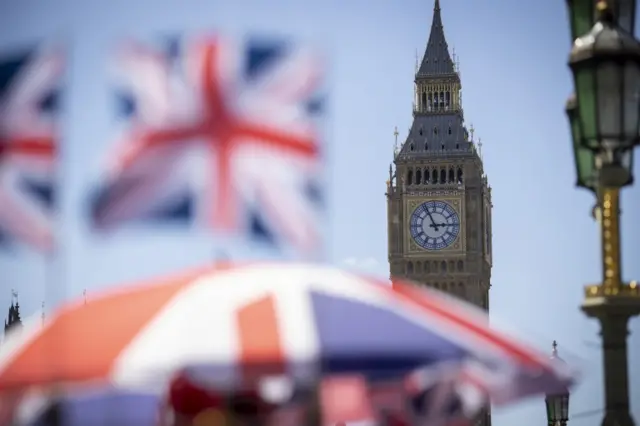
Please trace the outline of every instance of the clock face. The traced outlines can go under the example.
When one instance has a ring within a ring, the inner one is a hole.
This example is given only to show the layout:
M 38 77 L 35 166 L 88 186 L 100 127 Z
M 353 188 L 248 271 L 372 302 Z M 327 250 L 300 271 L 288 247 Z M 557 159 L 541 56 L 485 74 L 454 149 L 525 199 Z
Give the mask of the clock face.
M 410 228 L 411 236 L 418 245 L 427 250 L 440 250 L 448 247 L 456 240 L 460 230 L 460 221 L 457 213 L 452 206 L 445 202 L 441 201 L 427 201 L 416 208 L 410 219 Z

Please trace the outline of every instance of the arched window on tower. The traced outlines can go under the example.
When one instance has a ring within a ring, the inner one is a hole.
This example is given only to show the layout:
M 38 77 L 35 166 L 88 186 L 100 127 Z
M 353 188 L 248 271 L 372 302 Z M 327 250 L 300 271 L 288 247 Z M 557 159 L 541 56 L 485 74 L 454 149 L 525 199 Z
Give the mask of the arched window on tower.
M 464 270 L 464 262 L 462 260 L 458 260 L 457 264 L 457 268 L 458 272 L 463 272 Z
M 447 91 L 445 94 L 445 109 L 448 110 L 449 110 L 450 106 L 450 92 Z
M 439 108 L 440 110 L 444 109 L 445 103 L 445 99 L 444 92 L 440 92 L 440 101 Z
M 449 268 L 448 270 L 452 272 L 455 270 L 455 262 L 452 260 L 448 262 L 448 268 Z
M 450 167 L 449 172 L 448 181 L 449 183 L 453 183 L 455 180 L 455 173 L 452 167 L 451 169 Z
M 408 262 L 407 265 L 407 274 L 413 274 L 414 270 L 413 264 L 412 262 Z
M 423 91 L 421 98 L 421 109 L 422 111 L 426 111 L 427 109 L 427 94 L 424 92 Z M 429 101 L 430 103 L 430 100 Z
M 442 183 L 446 183 L 447 178 L 446 174 L 446 170 L 445 169 L 441 169 L 440 172 L 440 182 Z
M 430 183 L 430 174 L 429 169 L 425 169 L 424 174 L 424 183 L 426 184 Z
M 420 185 L 422 180 L 422 175 L 421 170 L 418 169 L 416 172 L 416 176 L 415 177 L 417 186 L 418 185 Z
M 421 272 L 422 274 L 422 263 L 419 261 L 417 261 L 415 267 L 416 273 L 420 274 Z
M 431 111 L 433 108 L 433 93 L 429 92 L 428 97 L 428 103 L 427 107 L 428 111 Z
M 442 272 L 446 272 L 447 270 L 447 265 L 446 261 L 441 261 L 440 266 L 440 271 Z
M 458 167 L 457 172 L 457 182 L 458 184 L 462 184 L 463 178 L 463 172 L 461 167 Z
M 413 174 L 412 170 L 409 170 L 407 174 L 407 185 L 412 185 L 413 181 Z
M 424 272 L 427 273 L 431 273 L 431 265 L 429 261 L 425 261 L 424 266 Z
M 437 184 L 438 182 L 438 170 L 436 169 L 435 168 L 432 172 L 432 183 Z

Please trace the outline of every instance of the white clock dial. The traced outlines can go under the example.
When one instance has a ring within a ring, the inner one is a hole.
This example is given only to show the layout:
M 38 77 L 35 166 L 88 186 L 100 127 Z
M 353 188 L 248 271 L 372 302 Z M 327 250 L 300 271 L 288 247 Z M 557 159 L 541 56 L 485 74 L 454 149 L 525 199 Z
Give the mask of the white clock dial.
M 410 220 L 410 228 L 411 236 L 418 245 L 428 250 L 440 250 L 449 247 L 457 238 L 460 232 L 460 222 L 458 214 L 451 205 L 443 201 L 427 201 L 416 208 L 413 213 Z

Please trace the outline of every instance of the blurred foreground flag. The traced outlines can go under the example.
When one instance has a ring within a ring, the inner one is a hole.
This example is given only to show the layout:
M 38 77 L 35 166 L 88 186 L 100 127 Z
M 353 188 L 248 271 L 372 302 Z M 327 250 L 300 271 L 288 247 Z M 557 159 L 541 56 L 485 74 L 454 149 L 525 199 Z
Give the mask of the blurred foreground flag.
M 116 60 L 120 85 L 118 95 L 123 127 L 116 147 L 108 156 L 108 166 L 103 180 L 91 200 L 91 218 L 95 228 L 105 232 L 132 222 L 165 224 L 174 221 L 192 223 L 214 231 L 214 235 L 263 242 L 279 249 L 302 253 L 304 258 L 315 258 L 323 247 L 324 209 L 321 196 L 322 148 L 318 115 L 321 111 L 320 97 L 323 93 L 323 62 L 315 52 L 289 43 L 258 40 L 239 42 L 218 37 L 210 37 L 169 43 L 161 47 L 128 43 L 119 52 Z
M 20 241 L 40 250 L 50 250 L 53 240 L 52 231 L 54 180 L 57 147 L 58 105 L 63 69 L 63 58 L 60 51 L 38 47 L 7 55 L 0 54 L 0 246 Z

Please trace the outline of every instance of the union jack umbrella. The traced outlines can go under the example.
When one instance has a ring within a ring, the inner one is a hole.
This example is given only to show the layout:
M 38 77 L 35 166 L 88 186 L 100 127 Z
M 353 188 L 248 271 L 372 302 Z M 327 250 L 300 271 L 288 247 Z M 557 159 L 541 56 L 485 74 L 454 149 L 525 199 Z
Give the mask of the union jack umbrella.
M 134 222 L 196 221 L 202 226 L 221 234 L 247 237 L 307 254 L 319 251 L 323 211 L 319 186 L 321 147 L 317 116 L 320 111 L 323 69 L 319 56 L 313 51 L 287 43 L 253 40 L 242 42 L 216 37 L 182 41 L 173 41 L 162 48 L 130 43 L 119 52 L 116 62 L 120 77 L 119 104 L 124 116 L 124 128 L 114 152 L 110 152 L 105 178 L 91 202 L 92 219 L 97 228 L 106 230 Z
M 204 380 L 226 387 L 241 386 L 265 375 L 286 375 L 301 382 L 317 380 L 321 375 L 358 372 L 368 376 L 401 375 L 420 367 L 481 365 L 492 382 L 486 388 L 491 391 L 503 390 L 501 401 L 566 387 L 576 378 L 567 366 L 551 362 L 548 357 L 490 328 L 485 315 L 437 291 L 422 290 L 407 284 L 396 283 L 392 288 L 375 280 L 327 266 L 286 263 L 275 264 L 220 265 L 124 291 L 120 289 L 95 298 L 66 305 L 49 318 L 44 326 L 28 327 L 0 347 L 0 392 L 11 388 L 59 383 L 106 382 L 125 389 L 163 388 L 173 373 L 186 366 Z
M 0 58 L 0 207 L 0 244 L 20 241 L 41 250 L 50 249 L 52 244 L 53 193 L 54 187 L 53 175 L 56 156 L 57 107 L 64 61 L 59 51 L 34 48 L 14 55 Z

